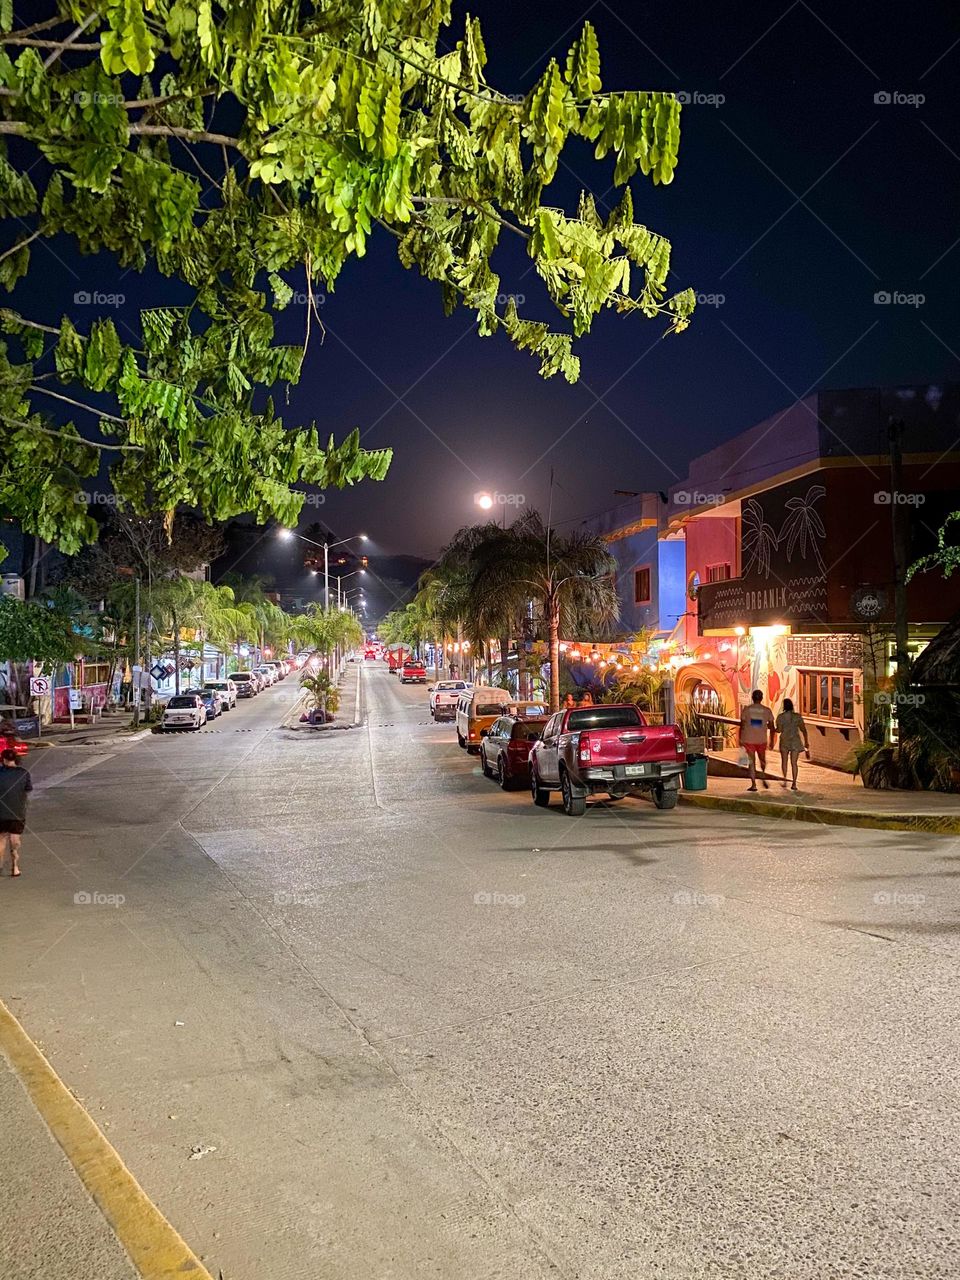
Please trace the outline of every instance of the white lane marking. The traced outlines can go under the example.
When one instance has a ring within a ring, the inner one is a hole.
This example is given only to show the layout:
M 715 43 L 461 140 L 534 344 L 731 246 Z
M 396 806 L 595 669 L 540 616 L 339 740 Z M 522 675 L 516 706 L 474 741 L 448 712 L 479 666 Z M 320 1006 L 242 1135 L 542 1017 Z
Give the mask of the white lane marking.
M 61 784 L 76 775 L 108 760 L 113 758 L 113 753 L 100 754 L 85 760 L 80 761 L 52 776 L 38 781 L 34 784 L 33 791 L 39 792 Z

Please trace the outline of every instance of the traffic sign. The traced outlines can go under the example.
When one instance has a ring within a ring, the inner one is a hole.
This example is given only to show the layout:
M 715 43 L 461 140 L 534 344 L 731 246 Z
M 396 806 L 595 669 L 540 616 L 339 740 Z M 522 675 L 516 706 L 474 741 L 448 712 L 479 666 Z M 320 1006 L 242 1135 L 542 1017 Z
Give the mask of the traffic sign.
M 167 668 L 159 663 L 156 663 L 151 669 L 150 673 L 154 679 L 159 680 L 163 679 L 167 674 Z
M 42 677 L 36 676 L 31 678 L 30 683 L 30 692 L 32 697 L 41 697 L 50 694 L 50 681 L 48 677 Z

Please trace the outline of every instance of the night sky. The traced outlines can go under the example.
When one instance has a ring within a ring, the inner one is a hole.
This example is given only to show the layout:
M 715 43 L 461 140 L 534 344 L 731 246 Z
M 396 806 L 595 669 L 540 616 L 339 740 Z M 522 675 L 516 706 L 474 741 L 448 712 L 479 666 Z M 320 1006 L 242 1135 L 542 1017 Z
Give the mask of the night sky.
M 662 322 L 604 315 L 577 348 L 583 363 L 580 385 L 540 379 L 536 361 L 500 337 L 480 339 L 466 310 L 444 318 L 438 288 L 398 265 L 391 237 L 374 237 L 365 260 L 351 262 L 321 309 L 327 336 L 311 348 L 303 380 L 282 411 L 289 422 L 312 418 L 339 436 L 358 424 L 369 447 L 393 445 L 396 457 L 387 481 L 327 494 L 324 506 L 305 510 L 302 526 L 320 517 L 343 537 L 366 529 L 378 551 L 433 556 L 458 527 L 479 517 L 474 492 L 496 489 L 546 510 L 550 468 L 555 472 L 554 518 L 581 519 L 618 501 L 612 491 L 663 489 L 683 475 L 688 459 L 816 388 L 960 379 L 960 337 L 956 322 L 960 259 L 960 115 L 955 101 L 960 59 L 960 25 L 951 5 L 866 4 L 684 5 L 527 0 L 522 6 L 474 0 L 469 9 L 482 20 L 489 58 L 488 80 L 507 93 L 529 89 L 552 51 L 562 59 L 584 16 L 594 22 L 600 39 L 604 89 L 658 88 L 725 99 L 684 108 L 679 166 L 672 187 L 657 188 L 639 175 L 632 182 L 637 218 L 673 241 L 673 286 L 724 299 L 720 305 L 700 305 L 688 332 L 664 339 Z M 123 290 L 130 315 L 137 305 L 172 300 L 168 285 L 130 276 L 115 285 L 102 263 L 67 257 L 76 279 L 51 262 L 50 292 L 67 310 L 76 289 Z M 615 202 L 611 159 L 595 162 L 588 147 L 578 145 L 563 156 L 568 166 L 547 199 L 573 210 L 579 185 L 592 189 L 603 212 Z M 525 295 L 524 314 L 554 319 L 518 239 L 499 258 L 504 291 Z M 302 329 L 303 309 L 292 306 L 280 319 L 279 336 L 294 340 Z M 875 304 L 877 291 L 925 295 L 923 305 Z M 922 105 L 874 102 L 877 93 L 926 96 Z M 14 301 L 31 314 L 30 301 L 20 289 Z

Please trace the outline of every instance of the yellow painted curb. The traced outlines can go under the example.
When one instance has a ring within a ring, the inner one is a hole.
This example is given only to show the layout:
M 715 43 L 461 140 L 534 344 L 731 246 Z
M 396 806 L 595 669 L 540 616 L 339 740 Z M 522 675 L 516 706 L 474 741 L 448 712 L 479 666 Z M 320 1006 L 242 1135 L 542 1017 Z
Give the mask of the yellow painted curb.
M 62 1081 L 10 1011 L 0 1001 L 0 1046 L 39 1112 L 144 1280 L 171 1280 L 175 1277 L 197 1280 L 213 1280 L 211 1275 L 169 1222 L 152 1203 L 109 1142 Z
M 845 810 L 795 804 L 782 804 L 738 798 L 693 794 L 681 791 L 679 800 L 689 805 L 736 813 L 744 813 L 779 820 L 789 820 L 873 830 L 920 832 L 951 836 L 960 834 L 960 815 L 942 814 L 878 814 L 855 810 Z

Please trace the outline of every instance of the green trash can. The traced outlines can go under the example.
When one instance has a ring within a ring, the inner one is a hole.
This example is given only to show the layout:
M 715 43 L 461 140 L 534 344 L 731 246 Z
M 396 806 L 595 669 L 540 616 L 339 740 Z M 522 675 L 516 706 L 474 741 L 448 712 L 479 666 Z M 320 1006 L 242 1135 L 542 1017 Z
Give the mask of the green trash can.
M 699 755 L 688 755 L 685 772 L 683 778 L 683 788 L 691 791 L 702 791 L 707 789 L 707 756 Z

